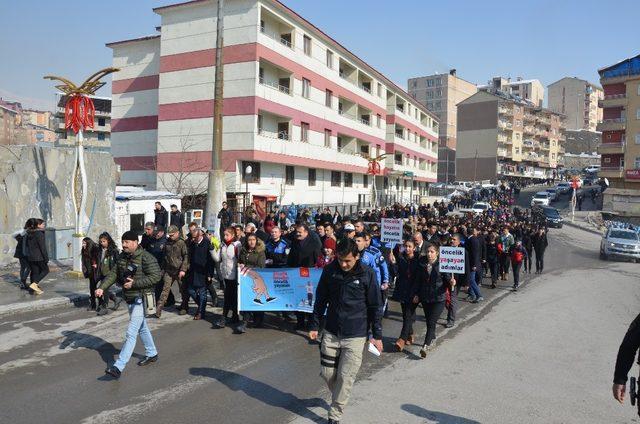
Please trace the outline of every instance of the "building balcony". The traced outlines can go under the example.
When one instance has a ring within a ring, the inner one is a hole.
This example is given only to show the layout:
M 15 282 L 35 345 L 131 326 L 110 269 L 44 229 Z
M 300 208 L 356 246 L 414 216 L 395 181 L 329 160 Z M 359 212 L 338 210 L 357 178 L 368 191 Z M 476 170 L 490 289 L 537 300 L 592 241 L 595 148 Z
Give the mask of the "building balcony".
M 604 98 L 598 101 L 598 106 L 602 108 L 613 107 L 619 107 L 627 105 L 627 98 L 625 93 L 620 93 L 622 94 L 617 94 L 605 95 Z
M 498 123 L 498 127 L 503 130 L 511 131 L 513 127 L 513 125 L 511 122 L 507 121 L 499 120 Z
M 624 172 L 624 168 L 621 166 L 609 166 L 605 167 L 601 167 L 600 171 L 598 172 L 598 176 L 602 178 L 622 178 Z
M 510 145 L 513 144 L 512 138 L 502 135 L 498 135 L 497 140 L 498 142 L 506 145 Z
M 513 108 L 508 106 L 501 106 L 498 108 L 498 112 L 500 115 L 511 116 L 513 115 Z
M 535 128 L 532 126 L 531 126 L 528 125 L 523 127 L 523 133 L 528 134 L 534 134 L 535 132 Z
M 623 154 L 624 152 L 625 142 L 613 142 L 611 143 L 601 143 L 598 147 L 598 153 L 603 154 Z
M 544 151 L 549 151 L 550 149 L 550 145 L 547 143 L 544 143 L 540 144 L 540 149 Z
M 536 118 L 533 114 L 527 113 L 525 113 L 523 117 L 523 121 L 526 122 L 535 122 Z
M 626 121 L 625 117 L 618 117 L 620 118 L 605 119 L 597 124 L 596 130 L 601 132 L 606 131 L 622 131 L 626 129 Z

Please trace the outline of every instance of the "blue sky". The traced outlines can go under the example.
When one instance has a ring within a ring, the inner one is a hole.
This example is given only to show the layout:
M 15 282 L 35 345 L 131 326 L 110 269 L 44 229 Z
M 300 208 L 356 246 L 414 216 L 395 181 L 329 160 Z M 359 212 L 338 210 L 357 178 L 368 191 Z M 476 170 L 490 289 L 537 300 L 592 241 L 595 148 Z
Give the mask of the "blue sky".
M 575 76 L 597 82 L 597 68 L 640 53 L 640 38 L 637 20 L 640 13 L 640 2 L 636 0 L 611 0 L 607 2 L 592 0 L 459 0 L 455 1 L 409 0 L 384 1 L 380 0 L 283 0 L 288 5 L 401 86 L 405 87 L 407 78 L 456 68 L 460 77 L 476 83 L 484 83 L 494 75 L 540 79 L 545 86 L 565 76 Z M 29 107 L 52 108 L 54 89 L 51 82 L 41 79 L 44 74 L 56 74 L 80 81 L 97 69 L 111 65 L 111 50 L 105 47 L 105 43 L 154 33 L 154 27 L 160 23 L 160 17 L 152 12 L 152 7 L 173 3 L 169 0 L 112 0 L 107 2 L 70 0 L 23 0 L 15 2 L 2 0 L 0 7 L 0 96 L 8 100 L 19 100 Z M 97 94 L 110 96 L 110 84 Z

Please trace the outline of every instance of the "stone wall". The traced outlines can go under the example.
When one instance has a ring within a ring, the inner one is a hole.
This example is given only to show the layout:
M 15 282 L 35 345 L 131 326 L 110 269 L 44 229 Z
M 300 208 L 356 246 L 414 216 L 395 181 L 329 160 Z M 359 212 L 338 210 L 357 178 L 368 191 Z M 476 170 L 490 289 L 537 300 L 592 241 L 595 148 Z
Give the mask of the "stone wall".
M 64 229 L 74 228 L 75 224 L 71 185 L 71 177 L 73 170 L 75 153 L 74 148 L 29 146 L 0 146 L 0 267 L 12 262 L 16 243 L 11 235 L 22 228 L 29 217 L 42 218 L 47 222 L 47 228 Z M 83 232 L 95 240 L 101 232 L 108 231 L 113 234 L 115 229 L 115 195 L 116 167 L 110 153 L 85 150 L 84 156 L 88 183 L 88 194 L 86 208 L 83 218 Z

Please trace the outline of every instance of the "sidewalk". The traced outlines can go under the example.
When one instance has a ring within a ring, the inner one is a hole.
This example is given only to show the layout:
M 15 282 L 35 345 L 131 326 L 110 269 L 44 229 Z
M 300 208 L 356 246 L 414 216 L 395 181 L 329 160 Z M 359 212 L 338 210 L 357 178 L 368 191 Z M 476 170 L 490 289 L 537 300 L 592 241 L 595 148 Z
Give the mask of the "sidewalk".
M 602 219 L 599 211 L 576 211 L 573 222 L 571 219 L 571 215 L 570 211 L 563 211 L 564 224 L 601 236 L 604 234 L 601 228 L 601 223 Z
M 76 279 L 65 276 L 65 272 L 70 269 L 66 265 L 58 266 L 50 264 L 51 273 L 39 284 L 44 292 L 41 296 L 31 295 L 26 291 L 20 289 L 19 280 L 19 269 L 14 266 L 4 268 L 0 270 L 0 316 L 23 312 L 75 305 L 88 299 L 88 279 Z

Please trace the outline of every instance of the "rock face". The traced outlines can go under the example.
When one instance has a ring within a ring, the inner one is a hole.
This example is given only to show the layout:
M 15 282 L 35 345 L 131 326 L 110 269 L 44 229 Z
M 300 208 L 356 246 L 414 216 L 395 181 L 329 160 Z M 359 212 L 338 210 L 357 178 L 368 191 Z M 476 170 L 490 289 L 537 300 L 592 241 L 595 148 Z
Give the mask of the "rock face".
M 29 146 L 1 146 L 0 151 L 0 267 L 12 262 L 16 244 L 11 234 L 22 229 L 26 220 L 32 217 L 45 219 L 48 229 L 66 230 L 75 228 L 75 215 L 72 196 L 72 181 L 75 153 L 74 148 Z M 108 231 L 113 235 L 115 227 L 115 201 L 116 167 L 110 153 L 85 150 L 84 154 L 87 179 L 87 202 L 83 217 L 83 232 L 95 240 L 101 232 Z M 52 233 L 48 232 L 46 237 L 51 237 Z

